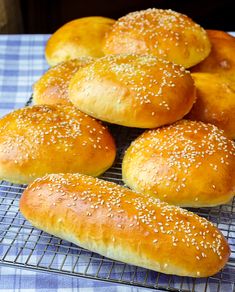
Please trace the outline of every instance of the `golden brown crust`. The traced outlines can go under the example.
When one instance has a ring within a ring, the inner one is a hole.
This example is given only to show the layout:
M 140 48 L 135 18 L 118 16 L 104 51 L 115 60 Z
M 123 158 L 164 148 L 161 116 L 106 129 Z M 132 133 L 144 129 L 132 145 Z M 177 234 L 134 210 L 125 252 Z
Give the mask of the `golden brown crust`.
M 228 259 L 230 252 L 229 246 L 221 232 L 207 220 L 180 208 L 166 204 L 149 196 L 143 196 L 132 191 L 112 183 L 77 174 L 59 174 L 57 175 L 50 175 L 35 181 L 24 192 L 20 201 L 20 209 L 22 213 L 34 226 L 85 248 L 117 260 L 166 273 L 186 276 L 203 277 L 215 274 L 224 266 Z
M 69 98 L 74 105 L 84 112 L 99 119 L 112 123 L 131 127 L 150 128 L 156 127 L 173 122 L 180 119 L 189 112 L 195 99 L 195 90 L 193 80 L 188 72 L 182 67 L 161 59 L 148 55 L 115 55 L 113 56 L 106 56 L 96 60 L 91 64 L 79 70 L 72 78 L 69 87 Z
M 123 161 L 122 170 L 124 182 L 134 190 L 145 194 L 149 194 L 169 203 L 175 205 L 192 207 L 213 206 L 226 203 L 234 196 L 235 188 L 235 147 L 234 143 L 224 136 L 222 131 L 215 126 L 194 121 L 182 120 L 170 126 L 152 130 L 146 131 L 138 138 L 133 142 L 126 152 Z
M 57 30 L 50 38 L 47 43 L 45 50 L 45 55 L 48 63 L 52 66 L 64 61 L 81 57 L 89 56 L 95 58 L 100 57 L 104 55 L 102 49 L 102 44 L 104 36 L 111 28 L 115 20 L 109 18 L 101 17 L 85 17 L 78 19 L 74 20 L 67 23 Z
M 217 33 L 209 33 L 209 36 L 212 47 L 211 46 L 211 51 L 208 57 L 200 63 L 192 68 L 191 71 L 194 72 L 217 73 L 225 76 L 234 80 L 235 80 L 235 57 L 234 53 L 235 49 L 235 38 L 231 36 L 229 37 L 223 37 Z
M 80 58 L 67 61 L 61 63 L 51 68 L 34 84 L 33 89 L 33 98 L 35 104 L 63 104 L 67 105 L 72 103 L 68 99 L 68 89 L 69 83 L 73 75 L 81 68 L 91 63 L 94 59 L 90 57 L 80 57 Z
M 206 30 L 207 34 L 209 38 L 209 39 L 214 38 L 227 39 L 234 40 L 234 37 L 226 32 L 218 30 Z
M 201 121 L 208 123 L 211 123 L 222 129 L 228 138 L 235 139 L 235 81 L 229 79 L 222 75 L 210 73 L 192 73 L 192 76 L 195 82 L 197 99 L 196 100 L 191 111 L 187 116 L 189 119 Z
M 187 68 L 192 66 L 198 63 L 207 57 L 210 51 L 210 43 L 205 30 L 195 23 L 188 16 L 170 10 L 154 9 L 149 9 L 130 13 L 116 21 L 111 29 L 106 35 L 104 41 L 104 54 L 111 54 L 132 53 L 145 54 L 151 54 L 156 56 L 173 62 L 182 65 Z
M 113 139 L 106 128 L 97 121 L 81 112 L 72 106 L 58 105 L 38 105 L 20 109 L 13 112 L 0 119 L 0 178 L 15 183 L 28 183 L 48 173 L 69 172 L 73 173 L 78 172 L 95 176 L 100 174 L 112 165 L 115 157 L 115 145 Z

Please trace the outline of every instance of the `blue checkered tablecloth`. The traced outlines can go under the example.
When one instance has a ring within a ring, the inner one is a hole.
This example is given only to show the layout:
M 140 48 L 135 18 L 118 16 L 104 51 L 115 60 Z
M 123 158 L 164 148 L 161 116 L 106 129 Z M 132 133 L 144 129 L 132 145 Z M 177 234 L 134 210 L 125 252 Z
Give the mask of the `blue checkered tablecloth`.
M 22 107 L 32 94 L 32 84 L 47 70 L 48 66 L 44 58 L 44 47 L 49 35 L 0 35 L 0 117 L 16 108 Z M 55 292 L 80 291 L 85 292 L 135 292 L 137 291 L 142 292 L 151 291 L 148 289 L 142 289 L 97 281 L 87 280 L 78 278 L 32 271 L 0 266 L 0 290 L 5 292 L 14 291 L 24 292 L 22 291 Z

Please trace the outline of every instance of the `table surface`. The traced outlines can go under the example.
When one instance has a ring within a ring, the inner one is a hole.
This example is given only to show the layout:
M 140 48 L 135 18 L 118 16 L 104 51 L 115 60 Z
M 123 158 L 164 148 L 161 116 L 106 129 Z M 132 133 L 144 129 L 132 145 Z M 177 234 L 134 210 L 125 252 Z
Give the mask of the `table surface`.
M 0 35 L 0 117 L 14 109 L 22 107 L 32 94 L 32 84 L 46 71 L 48 67 L 44 57 L 44 50 L 45 44 L 49 35 Z M 26 291 L 53 292 L 79 291 L 86 292 L 90 291 L 129 292 L 147 292 L 154 290 L 125 286 L 121 285 L 89 280 L 49 273 L 35 272 L 21 269 L 11 268 L 0 266 L 0 291 Z
M 0 35 L 0 117 L 15 109 L 22 107 L 32 94 L 32 84 L 49 68 L 44 57 L 44 47 L 49 35 Z M 76 291 L 89 292 L 93 291 L 126 292 L 146 292 L 151 290 L 132 287 L 103 282 L 99 281 L 95 281 L 72 277 L 31 271 L 26 270 L 0 266 L 0 290 L 5 292 L 10 291 L 19 291 L 59 292 Z

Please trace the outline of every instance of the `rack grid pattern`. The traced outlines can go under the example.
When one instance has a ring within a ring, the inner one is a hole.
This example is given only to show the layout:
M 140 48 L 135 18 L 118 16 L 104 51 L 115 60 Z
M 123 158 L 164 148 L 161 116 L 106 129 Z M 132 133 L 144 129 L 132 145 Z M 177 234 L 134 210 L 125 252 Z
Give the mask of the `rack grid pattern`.
M 213 208 L 207 208 L 191 209 L 191 210 L 213 222 L 223 233 L 228 240 L 231 250 L 231 256 L 229 261 L 225 268 L 219 273 L 213 277 L 198 279 L 166 275 L 152 271 L 111 260 L 43 232 L 31 226 L 23 217 L 20 213 L 18 207 L 19 198 L 27 185 L 16 185 L 1 180 L 0 185 L 0 263 L 5 265 L 57 273 L 94 279 L 141 287 L 171 291 L 205 291 L 212 292 L 224 291 L 229 292 L 235 291 L 235 199 L 229 204 Z M 113 167 L 108 170 L 101 178 L 121 184 L 121 162 L 124 151 L 133 139 L 141 133 L 141 130 L 125 128 L 113 125 L 109 127 L 116 140 L 118 148 L 118 153 L 116 161 Z

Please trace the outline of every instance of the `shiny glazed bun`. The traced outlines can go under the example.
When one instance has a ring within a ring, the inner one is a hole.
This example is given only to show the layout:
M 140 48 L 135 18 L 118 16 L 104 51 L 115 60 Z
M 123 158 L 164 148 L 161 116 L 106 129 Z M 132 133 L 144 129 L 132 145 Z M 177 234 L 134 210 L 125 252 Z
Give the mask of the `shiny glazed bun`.
M 150 196 L 138 194 L 128 189 L 110 182 L 79 174 L 52 174 L 38 179 L 26 188 L 20 200 L 19 206 L 22 214 L 33 226 L 84 248 L 116 260 L 150 269 L 164 273 L 184 276 L 203 277 L 213 275 L 223 268 L 228 260 L 230 253 L 229 245 L 222 233 L 209 221 L 193 213 L 175 206 L 170 205 Z
M 186 120 L 182 120 L 167 127 L 146 131 L 132 143 L 125 153 L 122 169 L 123 177 L 124 182 L 131 188 L 136 191 L 156 197 L 171 204 L 188 207 L 214 206 L 226 203 L 233 197 L 235 189 L 235 147 L 234 143 L 224 136 L 222 131 L 213 125 L 200 122 Z
M 48 173 L 74 173 L 78 172 L 95 176 L 100 174 L 112 165 L 115 157 L 115 147 L 113 139 L 106 128 L 97 121 L 81 112 L 72 106 L 58 105 L 35 105 L 37 106 L 28 107 L 17 110 L 0 119 L 0 178 L 15 183 L 28 183 Z
M 102 44 L 105 33 L 108 32 L 115 21 L 111 19 L 103 17 L 86 17 L 74 20 L 67 23 L 60 28 L 52 35 L 48 41 L 46 46 L 45 53 L 46 58 L 49 65 L 53 66 L 59 63 L 67 60 L 85 56 L 96 57 L 100 57 L 104 55 L 102 51 Z
M 93 61 L 93 58 L 89 57 L 82 57 L 80 58 L 71 60 L 63 62 L 51 68 L 35 83 L 33 87 L 34 91 L 33 94 L 34 103 L 37 104 L 72 104 L 68 99 L 68 88 L 71 78 L 80 68 L 85 66 Z
M 217 33 L 209 32 L 208 36 L 209 36 L 211 44 L 212 44 L 211 51 L 208 57 L 200 63 L 192 68 L 191 71 L 194 72 L 218 73 L 227 77 L 234 80 L 235 78 L 235 38 L 223 32 Z M 227 37 L 224 36 L 227 35 Z
M 152 128 L 171 123 L 180 119 L 189 112 L 195 99 L 195 90 L 193 80 L 190 75 L 183 67 L 150 55 L 114 55 L 104 57 L 96 60 L 84 68 L 81 68 L 72 78 L 69 87 L 69 98 L 74 105 L 84 112 L 101 120 L 116 124 L 132 127 L 147 128 Z
M 235 139 L 235 82 L 221 75 L 209 73 L 193 73 L 192 76 L 195 82 L 197 99 L 196 100 L 191 111 L 187 117 L 190 119 L 195 120 L 202 121 L 207 123 L 211 123 L 224 130 L 225 135 L 231 139 Z
M 142 54 L 151 54 L 173 62 L 182 65 L 187 68 L 192 66 L 198 63 L 207 57 L 210 51 L 210 43 L 206 31 L 188 17 L 184 15 L 171 10 L 153 9 L 139 11 L 130 13 L 116 21 L 110 31 L 106 34 L 104 42 L 104 48 L 103 50 L 105 54 L 135 53 Z

